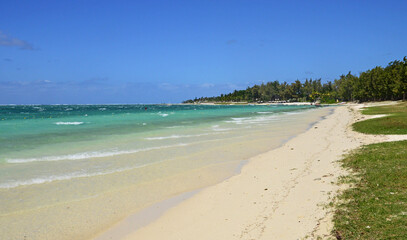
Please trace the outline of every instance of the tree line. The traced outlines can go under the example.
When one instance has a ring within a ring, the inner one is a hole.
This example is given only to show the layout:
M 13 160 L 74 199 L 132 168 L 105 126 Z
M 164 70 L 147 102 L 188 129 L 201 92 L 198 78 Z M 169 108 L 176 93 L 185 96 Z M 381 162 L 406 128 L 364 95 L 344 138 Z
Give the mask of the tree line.
M 402 61 L 396 60 L 391 62 L 384 68 L 379 66 L 361 73 L 357 76 L 350 73 L 341 76 L 337 79 L 323 83 L 321 79 L 307 79 L 303 82 L 297 80 L 290 84 L 286 82 L 281 83 L 278 81 L 263 83 L 260 85 L 255 85 L 244 90 L 235 90 L 234 92 L 213 97 L 202 97 L 184 101 L 184 103 L 211 102 L 258 102 L 281 101 L 299 101 L 301 102 L 318 100 L 325 103 L 332 103 L 340 101 L 358 101 L 362 102 L 366 101 L 405 100 L 407 92 L 407 57 L 404 57 Z

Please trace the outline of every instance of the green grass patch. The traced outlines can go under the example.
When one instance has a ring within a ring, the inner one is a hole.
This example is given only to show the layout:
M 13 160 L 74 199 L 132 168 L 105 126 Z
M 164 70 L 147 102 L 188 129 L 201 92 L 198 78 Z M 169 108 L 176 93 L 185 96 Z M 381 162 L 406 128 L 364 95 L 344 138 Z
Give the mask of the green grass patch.
M 336 209 L 334 217 L 334 230 L 341 239 L 407 239 L 407 141 L 400 141 L 368 145 L 348 155 L 342 162 L 344 167 L 352 170 L 355 174 L 350 177 L 346 177 L 345 180 L 354 186 L 344 191 L 338 198 L 339 202 Z
M 406 113 L 407 109 L 407 102 L 400 102 L 400 103 L 393 105 L 389 105 L 379 106 L 364 108 L 362 111 L 363 114 L 369 115 L 388 114 L 402 113 L 402 112 Z
M 407 102 L 403 102 L 398 104 L 394 105 L 371 107 L 362 110 L 363 114 L 372 115 L 385 114 L 389 115 L 381 118 L 371 119 L 359 122 L 353 124 L 353 129 L 356 131 L 369 134 L 407 134 Z

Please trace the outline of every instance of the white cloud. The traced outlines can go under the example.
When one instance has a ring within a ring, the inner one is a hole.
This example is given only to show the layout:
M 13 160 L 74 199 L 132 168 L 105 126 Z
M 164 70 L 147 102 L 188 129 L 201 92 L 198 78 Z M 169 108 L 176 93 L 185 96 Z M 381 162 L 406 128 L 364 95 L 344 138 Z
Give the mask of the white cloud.
M 169 90 L 170 91 L 179 89 L 179 86 L 173 84 L 167 83 L 162 83 L 158 85 L 158 87 L 165 90 Z
M 201 84 L 200 87 L 206 88 L 210 88 L 215 87 L 215 85 L 211 83 L 203 83 L 205 84 Z
M 20 47 L 20 49 L 27 50 L 34 50 L 34 47 L 29 43 L 23 40 L 16 38 L 14 38 L 0 31 L 0 46 L 9 46 L 14 47 L 12 46 Z

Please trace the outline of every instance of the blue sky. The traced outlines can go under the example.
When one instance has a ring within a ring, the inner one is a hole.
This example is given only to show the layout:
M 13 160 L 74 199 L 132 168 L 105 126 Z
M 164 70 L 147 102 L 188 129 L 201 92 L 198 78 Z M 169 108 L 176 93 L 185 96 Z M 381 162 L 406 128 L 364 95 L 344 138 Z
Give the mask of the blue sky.
M 13 1 L 0 0 L 0 104 L 115 103 L 148 103 L 179 102 L 188 98 L 217 95 L 263 82 L 278 80 L 290 82 L 307 78 L 320 78 L 324 81 L 333 80 L 350 71 L 355 74 L 379 65 L 385 66 L 392 60 L 401 59 L 407 55 L 407 1 L 356 1 L 271 1 L 247 0 L 131 1 L 35 1 L 31 0 Z

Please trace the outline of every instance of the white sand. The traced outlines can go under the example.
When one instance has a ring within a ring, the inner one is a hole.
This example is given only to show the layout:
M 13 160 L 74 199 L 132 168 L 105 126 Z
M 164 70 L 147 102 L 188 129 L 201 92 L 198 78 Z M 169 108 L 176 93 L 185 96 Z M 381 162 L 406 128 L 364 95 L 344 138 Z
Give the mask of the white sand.
M 175 239 L 180 240 L 217 239 L 221 240 L 230 239 L 314 239 L 318 236 L 328 238 L 332 227 L 330 209 L 324 207 L 330 200 L 340 187 L 335 184 L 337 177 L 344 173 L 337 162 L 343 154 L 363 144 L 385 141 L 407 139 L 406 135 L 394 137 L 366 135 L 354 132 L 350 129 L 350 125 L 358 119 L 362 120 L 367 118 L 356 111 L 363 105 L 348 105 L 336 108 L 333 114 L 316 124 L 306 132 L 297 136 L 279 148 L 253 158 L 243 168 L 240 174 L 214 186 L 206 188 L 190 198 L 171 208 L 150 224 L 126 236 L 125 239 L 141 239 L 145 240 L 154 239 Z

